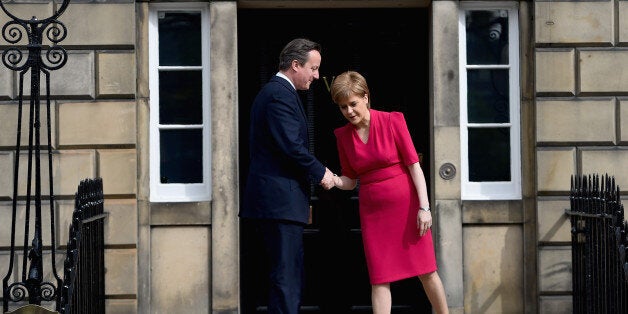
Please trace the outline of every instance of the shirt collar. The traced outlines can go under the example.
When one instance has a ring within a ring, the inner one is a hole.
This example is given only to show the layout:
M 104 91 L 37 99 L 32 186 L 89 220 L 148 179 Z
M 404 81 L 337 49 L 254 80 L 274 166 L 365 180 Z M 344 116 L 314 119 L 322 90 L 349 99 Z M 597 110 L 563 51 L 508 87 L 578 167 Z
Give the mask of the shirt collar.
M 295 86 L 289 78 L 284 74 L 280 72 L 277 72 L 276 76 L 278 76 L 282 78 L 283 78 L 289 82 L 292 87 L 296 90 L 296 87 Z

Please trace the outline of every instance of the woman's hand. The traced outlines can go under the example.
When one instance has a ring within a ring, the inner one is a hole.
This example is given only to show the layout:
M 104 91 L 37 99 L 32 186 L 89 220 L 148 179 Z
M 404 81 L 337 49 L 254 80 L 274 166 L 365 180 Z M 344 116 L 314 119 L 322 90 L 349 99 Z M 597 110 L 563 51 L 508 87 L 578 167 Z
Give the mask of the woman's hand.
M 345 190 L 351 190 L 355 188 L 357 181 L 356 179 L 351 179 L 345 176 L 339 176 L 335 175 L 333 178 L 334 182 L 334 186 L 340 189 Z
M 417 215 L 417 229 L 419 233 L 419 237 L 425 235 L 432 225 L 432 218 L 431 213 L 432 212 L 419 209 Z

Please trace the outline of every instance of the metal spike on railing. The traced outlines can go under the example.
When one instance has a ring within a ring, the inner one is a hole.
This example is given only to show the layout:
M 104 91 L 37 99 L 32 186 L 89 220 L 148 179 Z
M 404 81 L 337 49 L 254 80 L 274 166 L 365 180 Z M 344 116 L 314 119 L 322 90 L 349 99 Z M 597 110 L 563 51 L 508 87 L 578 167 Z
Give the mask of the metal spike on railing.
M 570 198 L 570 209 L 565 211 L 570 217 L 572 239 L 572 279 L 573 313 L 628 313 L 628 223 L 625 218 L 620 189 L 614 177 L 607 173 L 603 175 L 594 174 L 575 176 L 571 177 Z

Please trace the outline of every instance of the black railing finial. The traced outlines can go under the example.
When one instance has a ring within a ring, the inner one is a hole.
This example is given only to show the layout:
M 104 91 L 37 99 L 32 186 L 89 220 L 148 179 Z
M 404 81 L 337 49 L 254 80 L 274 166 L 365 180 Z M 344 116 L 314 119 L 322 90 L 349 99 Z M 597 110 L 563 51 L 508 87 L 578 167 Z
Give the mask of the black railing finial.
M 627 235 L 628 223 L 624 219 L 624 210 L 620 197 L 620 190 L 616 183 L 615 178 L 606 174 L 602 176 L 594 174 L 571 178 L 570 208 L 565 212 L 570 216 L 572 239 L 571 243 L 572 255 L 572 281 L 573 313 L 628 313 L 628 239 Z

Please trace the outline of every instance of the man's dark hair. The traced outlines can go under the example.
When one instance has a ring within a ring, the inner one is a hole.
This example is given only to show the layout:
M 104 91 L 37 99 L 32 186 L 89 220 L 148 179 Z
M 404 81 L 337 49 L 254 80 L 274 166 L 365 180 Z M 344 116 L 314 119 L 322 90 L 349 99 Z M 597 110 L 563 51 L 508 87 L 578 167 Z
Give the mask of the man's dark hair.
M 282 50 L 279 57 L 279 70 L 285 70 L 289 69 L 293 60 L 296 60 L 302 65 L 306 63 L 308 59 L 310 51 L 315 50 L 321 53 L 321 46 L 317 43 L 304 38 L 298 38 L 289 42 Z

